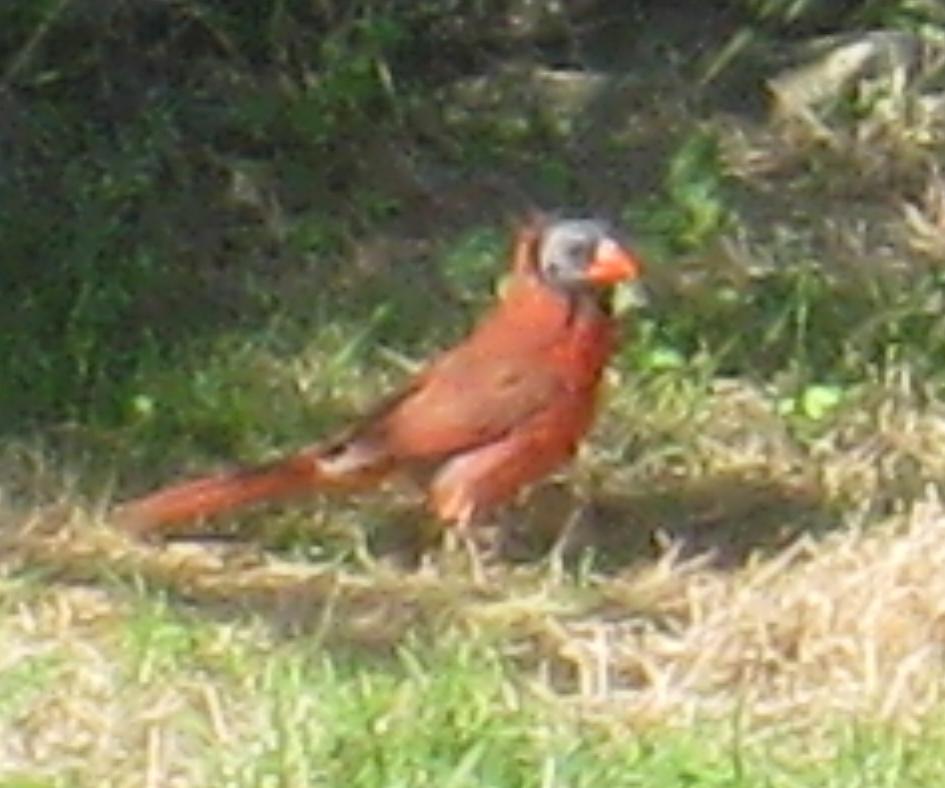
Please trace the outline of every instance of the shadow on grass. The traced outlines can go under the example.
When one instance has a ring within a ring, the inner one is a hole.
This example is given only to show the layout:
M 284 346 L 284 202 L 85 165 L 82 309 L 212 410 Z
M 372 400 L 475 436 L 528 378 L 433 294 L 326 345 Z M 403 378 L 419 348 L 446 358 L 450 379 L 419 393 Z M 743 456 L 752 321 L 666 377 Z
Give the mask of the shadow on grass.
M 566 485 L 547 485 L 520 507 L 506 513 L 496 554 L 488 558 L 488 583 L 476 584 L 465 555 L 429 547 L 429 522 L 415 510 L 370 509 L 371 504 L 353 511 L 331 504 L 315 504 L 306 540 L 311 558 L 304 557 L 298 530 L 289 538 L 290 548 L 274 545 L 287 534 L 272 528 L 272 513 L 243 520 L 235 537 L 232 522 L 197 536 L 160 545 L 137 542 L 74 511 L 35 516 L 19 533 L 8 536 L 5 552 L 21 571 L 37 574 L 46 582 L 105 584 L 113 588 L 143 587 L 176 600 L 182 611 L 200 616 L 263 619 L 278 633 L 316 635 L 329 648 L 354 649 L 381 656 L 397 648 L 408 633 L 433 636 L 444 627 L 471 622 L 488 629 L 493 618 L 504 628 L 519 618 L 526 622 L 561 603 L 550 600 L 549 585 L 565 593 L 589 564 L 597 577 L 632 576 L 665 556 L 668 542 L 675 542 L 680 560 L 704 557 L 704 564 L 719 571 L 734 571 L 754 556 L 773 555 L 804 534 L 820 534 L 840 521 L 814 490 L 733 475 L 664 485 L 627 494 L 608 493 L 589 501 L 579 501 Z M 553 576 L 546 559 L 574 510 L 581 512 L 579 524 L 571 530 L 565 549 L 565 575 Z M 351 527 L 362 529 L 364 554 L 352 548 Z M 353 513 L 358 515 L 346 526 L 336 524 Z M 428 546 L 422 559 L 420 545 Z
M 728 472 L 722 475 L 648 483 L 643 489 L 627 492 L 603 491 L 588 500 L 581 500 L 568 486 L 550 485 L 538 491 L 508 530 L 502 554 L 510 561 L 536 561 L 557 545 L 573 567 L 590 557 L 596 570 L 609 574 L 635 569 L 660 558 L 671 547 L 680 561 L 699 559 L 706 565 L 723 570 L 737 568 L 753 557 L 765 557 L 781 550 L 802 535 L 820 535 L 840 522 L 838 514 L 814 486 Z
M 484 66 L 492 58 L 459 59 L 438 82 L 412 48 L 394 79 L 406 94 L 380 116 L 368 96 L 351 95 L 348 82 L 338 82 L 344 113 L 316 90 L 295 83 L 279 57 L 266 68 L 249 67 L 238 47 L 221 50 L 212 25 L 176 8 L 142 11 L 120 5 L 95 27 L 69 15 L 41 30 L 46 43 L 35 63 L 27 59 L 22 83 L 0 93 L 0 145 L 12 155 L 0 193 L 4 264 L 0 277 L 0 356 L 7 360 L 5 385 L 0 390 L 0 435 L 55 429 L 64 423 L 120 428 L 135 420 L 128 412 L 142 382 L 159 369 L 208 355 L 214 338 L 231 334 L 251 336 L 267 329 L 274 313 L 301 332 L 326 321 L 356 331 L 374 312 L 362 296 L 369 291 L 411 320 L 385 326 L 385 340 L 399 350 L 437 330 L 449 310 L 430 308 L 433 294 L 456 291 L 443 285 L 435 258 L 449 238 L 485 223 L 494 225 L 536 203 L 548 207 L 568 204 L 619 215 L 631 187 L 638 192 L 658 184 L 661 155 L 671 144 L 660 120 L 638 128 L 616 148 L 610 133 L 647 114 L 648 83 L 633 92 L 634 102 L 592 96 L 564 109 L 536 87 L 523 103 L 519 83 L 489 112 L 446 100 L 438 91 L 460 77 L 486 77 L 490 90 L 502 91 Z M 325 63 L 313 51 L 302 70 L 342 79 L 356 56 Z M 510 60 L 528 56 L 538 68 L 554 62 L 555 54 L 521 43 Z M 553 129 L 548 118 L 558 113 L 581 119 L 574 133 Z M 323 38 L 308 14 L 299 12 L 301 41 Z M 245 45 L 259 56 L 275 43 L 253 29 Z M 419 258 L 423 272 L 411 283 L 402 276 Z M 468 122 L 451 124 L 446 116 L 462 109 Z M 653 52 L 653 65 L 665 72 L 665 56 Z M 130 44 L 147 29 L 147 46 Z M 634 10 L 627 18 L 635 29 L 640 27 Z M 579 79 L 580 67 L 560 72 Z M 327 126 L 334 112 L 346 121 Z M 608 48 L 627 49 L 623 37 Z M 587 56 L 599 48 L 589 39 Z M 73 53 L 59 64 L 58 52 Z

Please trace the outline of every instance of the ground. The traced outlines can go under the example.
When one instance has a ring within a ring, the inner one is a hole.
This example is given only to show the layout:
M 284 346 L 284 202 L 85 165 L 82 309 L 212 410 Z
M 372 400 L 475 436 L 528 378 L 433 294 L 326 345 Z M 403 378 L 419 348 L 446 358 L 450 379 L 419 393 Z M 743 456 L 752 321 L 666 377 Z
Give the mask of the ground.
M 233 67 L 240 39 L 224 18 L 173 17 L 180 37 L 147 39 L 139 53 L 122 48 L 121 19 L 95 39 L 97 62 L 115 65 L 93 94 L 109 122 L 75 118 L 92 100 L 71 94 L 87 73 L 50 74 L 12 57 L 7 70 L 32 76 L 0 97 L 15 109 L 0 141 L 18 153 L 13 207 L 2 224 L 10 262 L 0 345 L 12 369 L 2 404 L 0 611 L 0 773 L 9 785 L 934 785 L 940 780 L 945 522 L 941 497 L 945 419 L 940 265 L 945 251 L 941 173 L 942 119 L 935 48 L 898 83 L 887 64 L 838 82 L 835 95 L 779 103 L 768 81 L 819 70 L 822 54 L 765 33 L 742 14 L 677 15 L 641 7 L 640 15 L 588 16 L 562 34 L 414 86 L 394 82 L 395 118 L 379 105 L 369 124 L 340 98 L 355 93 L 374 108 L 373 75 L 389 65 L 386 27 L 368 28 L 365 71 L 343 59 L 319 61 L 320 87 L 300 97 L 273 76 Z M 647 260 L 648 303 L 623 309 L 625 341 L 611 368 L 599 423 L 574 465 L 499 518 L 500 548 L 480 584 L 461 555 L 428 548 L 429 526 L 409 491 L 384 492 L 365 501 L 304 500 L 215 524 L 169 544 L 135 542 L 109 525 L 112 502 L 183 474 L 274 456 L 338 426 L 464 329 L 498 288 L 511 217 L 532 204 L 585 207 L 618 219 Z M 208 34 L 220 49 L 155 82 L 147 64 L 198 50 Z M 327 150 L 332 112 L 351 127 L 351 152 Z M 291 68 L 303 38 L 269 31 Z

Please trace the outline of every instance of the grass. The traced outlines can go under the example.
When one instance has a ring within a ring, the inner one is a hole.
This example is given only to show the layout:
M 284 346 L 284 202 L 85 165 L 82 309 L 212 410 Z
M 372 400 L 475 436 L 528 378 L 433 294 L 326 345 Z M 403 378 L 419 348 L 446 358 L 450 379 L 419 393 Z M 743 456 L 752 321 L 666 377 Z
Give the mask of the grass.
M 94 784 L 521 785 L 925 785 L 938 774 L 942 728 L 936 715 L 925 717 L 918 729 L 861 720 L 855 706 L 869 700 L 852 687 L 831 715 L 797 685 L 791 691 L 800 706 L 817 712 L 817 749 L 795 724 L 804 718 L 775 709 L 766 726 L 751 721 L 753 699 L 746 697 L 721 717 L 667 730 L 660 721 L 658 694 L 675 693 L 671 653 L 646 648 L 662 686 L 618 689 L 592 682 L 578 693 L 561 692 L 548 670 L 523 671 L 526 619 L 540 642 L 558 630 L 559 644 L 534 645 L 547 651 L 540 659 L 587 660 L 587 671 L 600 669 L 593 646 L 615 649 L 608 657 L 620 662 L 618 637 L 608 647 L 586 622 L 562 619 L 553 627 L 556 605 L 545 599 L 545 613 L 521 594 L 476 605 L 433 579 L 416 583 L 411 597 L 428 608 L 436 595 L 464 608 L 462 616 L 440 616 L 434 640 L 415 634 L 382 644 L 330 642 L 357 615 L 380 618 L 358 595 L 407 597 L 402 581 L 380 572 L 374 576 L 337 576 L 333 611 L 321 617 L 321 627 L 287 637 L 262 615 L 206 615 L 207 605 L 116 581 L 43 583 L 21 578 L 5 581 L 5 594 L 23 600 L 4 621 L 4 640 L 18 657 L 0 675 L 18 689 L 0 711 L 6 784 L 17 785 L 17 773 L 44 785 Z M 777 588 L 736 583 L 743 599 L 777 595 Z M 280 604 L 319 605 L 314 593 Z M 780 657 L 768 655 L 770 678 L 776 681 Z M 730 655 L 743 664 L 749 649 L 732 646 Z M 553 591 L 560 597 L 573 595 L 559 580 Z M 239 570 L 217 579 L 239 585 Z M 776 606 L 783 611 L 796 606 L 783 598 Z M 516 617 L 519 643 L 509 640 Z M 847 586 L 864 585 L 853 571 Z M 164 560 L 141 550 L 144 562 Z M 271 589 L 286 589 L 285 575 Z
M 11 384 L 0 390 L 0 785 L 650 786 L 926 786 L 941 782 L 943 581 L 945 405 L 940 130 L 896 84 L 843 111 L 825 110 L 816 129 L 754 125 L 672 97 L 682 89 L 659 59 L 660 124 L 651 129 L 615 113 L 581 139 L 534 108 L 480 111 L 442 128 L 410 118 L 421 96 L 410 83 L 383 81 L 415 31 L 382 20 L 344 30 L 305 60 L 310 27 L 277 24 L 275 11 L 251 52 L 278 51 L 286 72 L 328 76 L 286 96 L 262 83 L 235 81 L 232 113 L 178 101 L 155 102 L 109 129 L 83 121 L 83 73 L 40 73 L 45 37 L 57 42 L 64 3 L 15 70 L 33 89 L 11 178 L 2 183 L 4 256 L 0 344 Z M 110 502 L 182 474 L 267 458 L 332 431 L 462 332 L 501 284 L 500 260 L 518 196 L 483 197 L 466 183 L 478 167 L 517 178 L 553 203 L 599 203 L 626 219 L 647 259 L 650 305 L 624 313 L 628 336 L 608 375 L 607 405 L 577 464 L 503 516 L 499 556 L 479 586 L 460 555 L 419 549 L 427 526 L 409 493 L 293 503 L 220 524 L 218 534 L 161 545 L 135 543 L 107 527 Z M 390 187 L 389 171 L 372 178 L 368 109 L 380 130 L 429 164 L 442 156 L 440 205 Z M 197 25 L 225 50 L 251 33 L 228 11 Z M 168 97 L 230 95 L 196 67 L 190 89 Z M 342 128 L 367 165 L 328 150 Z M 114 17 L 93 55 L 104 64 L 122 21 Z M 216 56 L 217 78 L 241 76 L 234 57 Z M 399 136 L 412 121 L 432 138 L 421 146 Z M 559 551 L 550 550 L 574 511 L 581 513 Z M 42 21 L 17 15 L 8 36 Z M 646 156 L 660 163 L 646 190 Z M 463 132 L 480 128 L 463 159 Z M 774 14 L 803 4 L 761 4 Z

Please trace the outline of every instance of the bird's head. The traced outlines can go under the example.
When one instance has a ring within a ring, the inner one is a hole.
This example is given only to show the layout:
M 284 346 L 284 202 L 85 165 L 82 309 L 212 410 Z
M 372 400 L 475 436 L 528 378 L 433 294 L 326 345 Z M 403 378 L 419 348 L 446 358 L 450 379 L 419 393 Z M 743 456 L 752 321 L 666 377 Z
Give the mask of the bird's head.
M 552 286 L 567 290 L 597 290 L 608 289 L 622 282 L 635 280 L 641 275 L 641 263 L 605 222 L 591 219 L 555 219 L 542 222 L 533 222 L 523 231 L 519 241 L 520 250 L 515 268 L 531 270 Z

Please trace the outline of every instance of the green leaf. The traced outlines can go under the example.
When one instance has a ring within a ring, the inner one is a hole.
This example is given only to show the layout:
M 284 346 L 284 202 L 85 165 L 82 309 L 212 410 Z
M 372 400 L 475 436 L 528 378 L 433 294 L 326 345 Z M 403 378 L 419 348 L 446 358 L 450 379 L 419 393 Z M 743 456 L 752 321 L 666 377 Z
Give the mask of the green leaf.
M 834 385 L 813 384 L 805 388 L 800 398 L 800 410 L 808 418 L 815 421 L 822 419 L 837 407 L 842 401 L 844 393 L 841 387 Z

